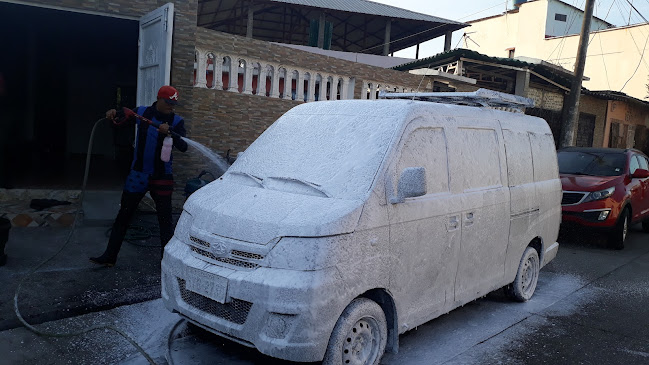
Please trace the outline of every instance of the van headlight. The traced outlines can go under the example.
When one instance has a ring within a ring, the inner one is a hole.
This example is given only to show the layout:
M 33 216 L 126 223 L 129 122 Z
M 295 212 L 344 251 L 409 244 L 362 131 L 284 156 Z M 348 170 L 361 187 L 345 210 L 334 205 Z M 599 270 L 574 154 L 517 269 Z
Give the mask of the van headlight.
M 325 269 L 336 265 L 345 261 L 350 257 L 349 251 L 351 247 L 354 247 L 353 234 L 340 234 L 340 235 L 321 237 L 282 237 L 272 249 L 266 257 L 268 266 L 274 268 L 281 269 L 311 271 Z
M 615 191 L 615 187 L 611 187 L 609 188 L 604 190 L 593 192 L 592 192 L 585 198 L 583 202 L 586 202 L 599 200 L 604 199 L 611 196 L 614 192 Z
M 177 223 L 174 235 L 178 239 L 183 242 L 187 243 L 189 240 L 189 235 L 190 229 L 193 223 L 193 219 L 192 215 L 185 210 L 183 210 L 179 219 Z

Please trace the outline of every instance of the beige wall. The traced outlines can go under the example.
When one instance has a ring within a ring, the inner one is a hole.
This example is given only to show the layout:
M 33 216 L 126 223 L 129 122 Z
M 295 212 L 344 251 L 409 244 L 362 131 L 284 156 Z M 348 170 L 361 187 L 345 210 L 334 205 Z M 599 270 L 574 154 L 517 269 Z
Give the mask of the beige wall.
M 628 148 L 635 147 L 641 149 L 645 146 L 639 146 L 635 143 L 634 136 L 636 127 L 639 126 L 649 127 L 649 111 L 645 108 L 627 102 L 610 100 L 608 103 L 608 107 L 606 121 L 606 126 L 603 144 L 606 147 L 610 147 L 609 142 L 611 131 L 611 125 L 616 122 L 618 130 L 617 135 L 624 136 L 623 140 L 625 140 L 624 146 L 612 146 L 615 147 L 623 147 Z
M 480 47 L 471 41 L 467 42 L 467 48 L 490 56 L 507 57 L 506 49 L 515 48 L 515 56 L 522 56 L 540 59 L 557 64 L 569 70 L 574 69 L 579 39 L 579 35 L 550 38 L 544 38 L 545 17 L 547 2 L 542 0 L 523 4 L 518 12 L 471 23 L 470 36 Z M 644 99 L 648 94 L 646 85 L 649 75 L 649 61 L 641 61 L 642 50 L 649 30 L 649 24 L 610 29 L 591 33 L 586 63 L 585 76 L 590 78 L 590 81 L 584 81 L 583 86 L 591 90 L 611 90 L 620 91 L 639 99 Z

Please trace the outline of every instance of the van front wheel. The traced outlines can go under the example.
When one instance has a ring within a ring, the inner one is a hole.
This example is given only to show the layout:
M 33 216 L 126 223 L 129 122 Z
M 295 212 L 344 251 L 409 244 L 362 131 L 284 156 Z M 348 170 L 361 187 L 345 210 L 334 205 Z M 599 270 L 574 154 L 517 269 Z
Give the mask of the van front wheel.
M 531 298 L 535 290 L 539 275 L 540 265 L 538 253 L 533 247 L 527 247 L 520 261 L 515 281 L 505 287 L 505 294 L 512 299 L 521 302 L 525 302 Z
M 387 326 L 384 312 L 378 304 L 368 298 L 357 298 L 347 306 L 338 320 L 331 334 L 323 362 L 326 365 L 348 364 L 353 365 L 374 365 L 378 364 L 385 350 L 387 339 Z

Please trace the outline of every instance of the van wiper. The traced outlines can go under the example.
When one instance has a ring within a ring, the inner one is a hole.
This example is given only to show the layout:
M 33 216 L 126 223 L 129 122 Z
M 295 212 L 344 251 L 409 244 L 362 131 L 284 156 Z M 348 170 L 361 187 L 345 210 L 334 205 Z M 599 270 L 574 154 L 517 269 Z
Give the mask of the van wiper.
M 328 198 L 332 196 L 324 190 L 321 186 L 321 185 L 307 181 L 302 179 L 289 177 L 266 177 L 268 178 L 282 180 L 293 181 L 298 182 L 311 188 L 321 193 Z
M 244 176 L 249 178 L 259 185 L 259 186 L 263 188 L 263 184 L 262 179 L 256 176 L 245 172 L 237 171 L 230 171 L 231 174 L 235 174 Z

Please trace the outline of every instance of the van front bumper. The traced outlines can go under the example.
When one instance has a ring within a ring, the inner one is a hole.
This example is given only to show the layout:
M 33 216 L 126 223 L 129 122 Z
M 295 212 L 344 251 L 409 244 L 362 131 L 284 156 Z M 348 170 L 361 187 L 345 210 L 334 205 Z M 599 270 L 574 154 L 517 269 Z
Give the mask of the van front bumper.
M 296 271 L 261 267 L 250 270 L 236 270 L 212 264 L 193 256 L 189 247 L 174 237 L 166 246 L 162 266 L 162 300 L 169 310 L 178 312 L 191 321 L 212 332 L 251 347 L 257 348 L 261 353 L 286 360 L 309 362 L 322 360 L 332 330 L 345 305 L 341 280 L 335 268 L 313 271 Z

